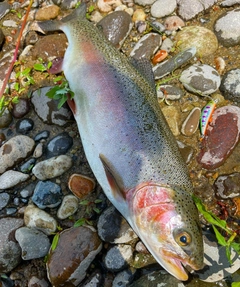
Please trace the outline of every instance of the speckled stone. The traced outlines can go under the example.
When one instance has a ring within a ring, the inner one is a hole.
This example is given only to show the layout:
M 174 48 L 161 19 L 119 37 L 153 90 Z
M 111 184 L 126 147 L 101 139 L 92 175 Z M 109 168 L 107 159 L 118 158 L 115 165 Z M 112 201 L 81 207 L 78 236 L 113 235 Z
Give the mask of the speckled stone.
M 67 229 L 60 233 L 58 243 L 55 250 L 50 250 L 49 256 L 49 260 L 47 262 L 47 271 L 49 280 L 53 286 L 66 286 L 68 284 L 72 286 L 76 286 L 85 278 L 87 269 L 92 262 L 96 255 L 101 251 L 102 247 L 101 241 L 98 236 L 96 231 L 93 227 L 89 226 L 83 226 Z M 64 257 L 64 262 L 62 260 Z
M 8 169 L 21 161 L 27 157 L 32 151 L 34 147 L 35 143 L 30 137 L 22 135 L 18 135 L 10 139 L 4 144 L 2 146 L 0 149 L 0 173 L 2 173 Z
M 57 213 L 58 218 L 60 219 L 64 219 L 68 218 L 68 217 L 73 215 L 78 209 L 79 205 L 78 198 L 72 195 L 66 195 L 63 199 L 61 205 L 58 210 Z
M 214 169 L 222 165 L 229 156 L 239 141 L 240 137 L 240 107 L 230 105 L 219 108 L 215 110 L 212 116 L 211 125 L 209 124 L 206 132 L 206 136 L 203 138 L 200 152 L 197 157 L 198 162 L 206 169 Z
M 219 87 L 220 90 L 223 94 L 225 98 L 230 100 L 233 101 L 240 102 L 240 69 L 236 68 L 238 69 L 234 69 L 230 70 L 226 73 L 224 75 L 221 82 L 220 89 Z
M 217 50 L 218 46 L 218 42 L 217 38 L 214 33 L 210 30 L 204 27 L 198 26 L 185 26 L 187 27 L 183 27 L 181 31 L 177 32 L 175 39 L 177 45 L 180 50 L 184 50 L 186 49 L 194 46 L 196 49 L 196 55 L 200 57 L 206 57 L 212 54 Z
M 131 17 L 127 12 L 123 11 L 116 11 L 114 12 L 109 14 L 97 23 L 97 27 L 102 31 L 105 36 L 116 48 L 120 48 L 133 27 L 133 23 L 132 22 Z
M 0 190 L 7 189 L 8 189 L 21 183 L 22 182 L 26 181 L 29 177 L 29 175 L 24 173 L 12 170 L 9 170 L 0 175 Z
M 240 9 L 236 7 L 236 9 L 229 11 L 222 15 L 220 17 L 216 22 L 214 28 L 215 32 L 220 43 L 225 46 L 228 47 L 234 46 L 239 44 L 240 42 Z
M 183 71 L 181 75 L 179 80 L 181 81 L 183 85 L 188 91 L 201 95 L 208 95 L 214 93 L 219 88 L 221 81 L 220 75 L 218 73 L 215 69 L 208 65 L 204 64 L 194 64 L 188 68 Z
M 71 168 L 72 164 L 72 159 L 70 156 L 64 155 L 59 155 L 61 156 L 54 157 L 40 162 L 35 165 L 32 171 L 33 173 L 37 178 L 41 180 L 45 180 L 57 177 L 61 175 Z

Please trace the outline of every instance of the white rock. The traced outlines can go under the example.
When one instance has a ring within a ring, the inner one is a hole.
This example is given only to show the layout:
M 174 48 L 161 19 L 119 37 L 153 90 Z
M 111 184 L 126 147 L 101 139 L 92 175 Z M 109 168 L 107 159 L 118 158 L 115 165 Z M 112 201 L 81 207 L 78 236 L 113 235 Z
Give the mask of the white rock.
M 4 144 L 1 146 L 0 151 L 0 174 L 4 172 L 15 164 L 26 158 L 32 151 L 34 147 L 35 143 L 34 140 L 27 136 L 22 135 L 18 135 L 10 139 Z
M 161 18 L 170 15 L 177 7 L 177 5 L 176 0 L 157 0 L 151 7 L 151 11 L 150 11 L 152 16 L 157 18 Z
M 57 221 L 51 216 L 46 212 L 31 204 L 27 206 L 24 212 L 24 222 L 27 227 L 31 227 L 36 228 L 42 231 L 46 234 L 49 235 L 55 232 L 57 228 Z
M 8 170 L 10 171 L 7 171 L 0 176 L 0 189 L 7 189 L 17 185 L 18 184 L 27 180 L 30 176 L 27 174 L 22 173 L 17 171 L 12 170 Z
M 33 167 L 32 171 L 33 173 L 38 179 L 43 180 L 54 178 L 61 175 L 69 169 L 72 165 L 72 160 L 70 156 L 64 155 L 59 155 L 61 156 L 53 157 L 51 158 L 40 162 Z
M 59 219 L 65 219 L 72 215 L 77 211 L 78 207 L 78 198 L 73 195 L 66 195 L 63 199 L 63 200 L 59 209 L 58 210 L 57 215 Z

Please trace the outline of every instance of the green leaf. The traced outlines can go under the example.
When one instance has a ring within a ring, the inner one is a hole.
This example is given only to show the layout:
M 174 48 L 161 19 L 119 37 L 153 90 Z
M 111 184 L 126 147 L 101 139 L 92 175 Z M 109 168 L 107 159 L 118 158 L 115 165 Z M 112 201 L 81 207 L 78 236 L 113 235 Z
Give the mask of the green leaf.
M 100 213 L 100 209 L 99 209 L 95 207 L 93 207 L 93 209 L 98 215 Z
M 12 99 L 12 103 L 17 104 L 19 102 L 19 98 L 20 97 L 16 96 Z
M 51 247 L 51 248 L 53 252 L 56 248 L 59 240 L 60 234 L 61 233 L 56 233 L 53 239 Z
M 22 76 L 26 76 L 29 75 L 30 71 L 31 73 L 31 68 L 26 68 L 19 74 L 22 74 Z
M 41 71 L 42 72 L 46 71 L 46 67 L 42 64 L 34 64 L 33 68 L 37 71 Z
M 14 84 L 14 90 L 19 91 L 20 84 L 17 82 Z
M 89 201 L 88 200 L 84 200 L 80 202 L 80 205 L 88 205 L 89 203 Z
M 81 218 L 74 223 L 74 227 L 78 227 L 84 225 L 86 223 L 86 219 L 85 218 Z
M 101 199 L 97 199 L 93 202 L 95 203 L 98 204 L 96 203 L 101 203 L 103 201 Z
M 49 63 L 48 61 L 47 68 L 48 69 L 50 69 L 52 65 L 52 64 L 51 60 Z
M 58 109 L 60 109 L 64 104 L 67 100 L 68 99 L 67 95 L 63 95 L 60 100 L 58 104 Z
M 233 282 L 231 286 L 232 287 L 240 287 L 240 282 Z
M 213 228 L 217 239 L 219 244 L 223 246 L 227 246 L 227 243 L 225 239 L 214 225 L 212 225 Z

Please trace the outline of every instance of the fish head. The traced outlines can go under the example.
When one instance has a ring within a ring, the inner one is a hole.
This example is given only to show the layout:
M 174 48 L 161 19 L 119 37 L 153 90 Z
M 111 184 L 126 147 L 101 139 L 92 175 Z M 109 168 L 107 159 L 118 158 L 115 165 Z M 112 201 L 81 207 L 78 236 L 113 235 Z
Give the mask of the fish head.
M 184 267 L 189 266 L 196 271 L 203 267 L 203 246 L 201 230 L 199 222 L 198 213 L 195 205 L 190 194 L 176 187 L 174 189 L 167 186 L 160 185 L 153 183 L 144 183 L 134 189 L 131 198 L 131 210 L 132 224 L 141 239 L 152 255 L 154 256 L 158 263 L 179 280 L 184 281 L 188 279 L 188 275 Z

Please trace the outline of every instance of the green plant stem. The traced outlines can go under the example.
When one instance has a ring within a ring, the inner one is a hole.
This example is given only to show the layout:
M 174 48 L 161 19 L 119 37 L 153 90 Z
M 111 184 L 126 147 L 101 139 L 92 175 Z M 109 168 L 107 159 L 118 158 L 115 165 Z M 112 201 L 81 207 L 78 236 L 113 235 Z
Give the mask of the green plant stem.
M 19 49 L 22 36 L 23 31 L 25 27 L 30 10 L 33 2 L 33 0 L 30 0 L 30 2 L 27 9 L 23 22 L 21 27 L 17 41 L 16 46 L 14 53 L 13 59 L 11 63 L 5 78 L 1 89 L 0 92 L 0 99 L 3 95 L 10 77 L 11 73 L 13 69 L 13 67 L 17 59 Z

